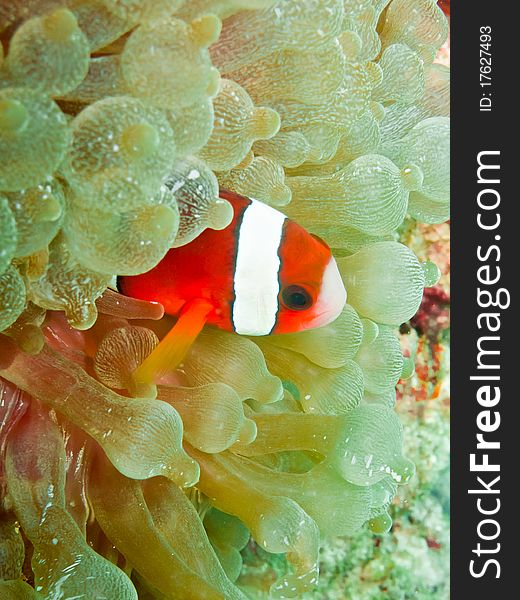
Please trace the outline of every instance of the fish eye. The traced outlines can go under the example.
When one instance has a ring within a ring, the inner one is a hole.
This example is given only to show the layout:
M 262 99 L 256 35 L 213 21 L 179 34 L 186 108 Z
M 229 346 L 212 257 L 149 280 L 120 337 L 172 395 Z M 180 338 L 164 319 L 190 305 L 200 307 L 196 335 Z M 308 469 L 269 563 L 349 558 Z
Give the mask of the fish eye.
M 310 307 L 313 301 L 309 292 L 301 286 L 297 285 L 291 285 L 282 290 L 282 300 L 284 305 L 291 310 L 304 310 Z

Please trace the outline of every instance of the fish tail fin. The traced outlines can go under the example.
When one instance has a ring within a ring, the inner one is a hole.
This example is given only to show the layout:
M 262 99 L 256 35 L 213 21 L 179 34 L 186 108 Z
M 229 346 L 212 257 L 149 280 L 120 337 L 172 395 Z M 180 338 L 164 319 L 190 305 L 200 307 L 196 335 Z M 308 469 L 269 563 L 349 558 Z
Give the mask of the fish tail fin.
M 173 327 L 150 354 L 133 373 L 132 378 L 137 385 L 148 385 L 157 382 L 163 375 L 174 370 L 181 363 L 190 347 L 206 323 L 207 317 L 214 307 L 207 301 L 199 298 L 187 304 Z

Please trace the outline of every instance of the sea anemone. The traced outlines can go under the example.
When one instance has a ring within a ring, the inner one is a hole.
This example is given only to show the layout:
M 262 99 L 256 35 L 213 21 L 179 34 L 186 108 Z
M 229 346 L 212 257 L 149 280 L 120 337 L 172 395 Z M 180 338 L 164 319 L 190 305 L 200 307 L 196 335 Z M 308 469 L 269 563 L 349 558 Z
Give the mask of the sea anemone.
M 299 597 L 318 583 L 318 549 L 328 538 L 353 534 L 365 524 L 379 534 L 391 528 L 388 508 L 398 487 L 413 477 L 414 464 L 402 455 L 402 427 L 394 410 L 396 382 L 411 371 L 395 333 L 419 308 L 425 287 L 435 285 L 439 271 L 396 240 L 403 222 L 443 223 L 449 216 L 449 69 L 432 61 L 447 37 L 447 20 L 434 0 L 0 0 L 0 473 L 0 594 L 2 598 L 98 598 L 243 599 L 249 596 L 240 586 L 241 554 L 250 537 L 266 552 L 286 555 L 288 569 L 258 593 L 279 598 Z M 206 327 L 177 369 L 151 385 L 136 385 L 131 375 L 173 325 L 159 305 L 121 296 L 108 288 L 115 276 L 141 274 L 156 265 L 170 248 L 192 242 L 205 228 L 224 229 L 233 215 L 228 201 L 219 198 L 219 186 L 274 205 L 331 245 L 348 293 L 348 303 L 337 320 L 326 327 L 301 333 L 249 338 Z

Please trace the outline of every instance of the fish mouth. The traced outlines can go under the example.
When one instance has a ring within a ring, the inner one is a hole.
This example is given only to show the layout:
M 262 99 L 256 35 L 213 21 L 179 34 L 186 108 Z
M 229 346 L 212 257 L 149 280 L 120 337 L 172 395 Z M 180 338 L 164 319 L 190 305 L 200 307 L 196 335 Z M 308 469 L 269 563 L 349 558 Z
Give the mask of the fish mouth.
M 324 271 L 323 277 L 322 286 L 315 308 L 318 312 L 309 321 L 309 326 L 320 327 L 329 324 L 338 318 L 342 311 L 347 301 L 347 293 L 345 288 L 335 259 L 331 257 Z
M 337 308 L 328 310 L 321 312 L 313 317 L 309 322 L 309 327 L 323 327 L 330 324 L 336 320 L 340 315 L 343 310 L 344 305 L 338 310 Z

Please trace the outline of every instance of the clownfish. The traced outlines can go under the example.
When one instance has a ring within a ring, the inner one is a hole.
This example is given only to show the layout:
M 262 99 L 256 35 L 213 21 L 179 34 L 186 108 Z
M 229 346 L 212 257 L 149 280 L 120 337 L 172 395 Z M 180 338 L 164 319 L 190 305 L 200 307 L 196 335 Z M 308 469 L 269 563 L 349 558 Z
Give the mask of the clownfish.
M 229 225 L 221 230 L 206 229 L 193 241 L 183 246 L 170 249 L 163 259 L 147 273 L 117 277 L 117 289 L 122 295 L 163 304 L 165 313 L 178 317 L 177 323 L 133 375 L 138 382 L 151 383 L 166 371 L 177 366 L 205 324 L 242 335 L 259 336 L 297 332 L 327 325 L 337 318 L 345 305 L 347 295 L 335 260 L 328 245 L 277 210 L 261 202 L 221 189 L 219 196 L 232 203 L 233 217 Z
M 438 4 L 443 11 L 447 17 L 450 17 L 450 0 L 438 0 Z

